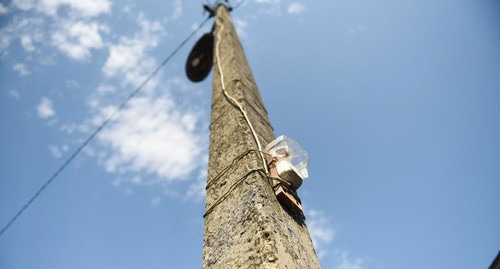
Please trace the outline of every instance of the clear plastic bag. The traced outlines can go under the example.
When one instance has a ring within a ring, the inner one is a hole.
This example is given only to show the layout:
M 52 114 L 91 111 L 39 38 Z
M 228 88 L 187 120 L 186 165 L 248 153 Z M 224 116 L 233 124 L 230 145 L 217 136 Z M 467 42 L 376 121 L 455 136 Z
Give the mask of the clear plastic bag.
M 294 169 L 297 173 L 302 179 L 306 179 L 308 176 L 308 155 L 306 151 L 294 140 L 288 137 L 281 135 L 266 146 L 265 150 L 273 157 L 277 159 L 278 161 L 285 160 L 292 164 L 295 169 Z

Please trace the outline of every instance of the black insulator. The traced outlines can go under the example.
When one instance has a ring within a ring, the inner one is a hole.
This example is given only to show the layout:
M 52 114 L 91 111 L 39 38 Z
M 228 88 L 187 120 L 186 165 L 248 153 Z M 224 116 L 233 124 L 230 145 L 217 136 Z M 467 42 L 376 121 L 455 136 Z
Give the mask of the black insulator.
M 186 64 L 186 72 L 189 79 L 193 82 L 199 82 L 203 80 L 207 77 L 210 72 L 213 62 L 213 55 L 214 37 L 212 33 L 206 33 L 199 39 L 193 48 L 188 57 Z

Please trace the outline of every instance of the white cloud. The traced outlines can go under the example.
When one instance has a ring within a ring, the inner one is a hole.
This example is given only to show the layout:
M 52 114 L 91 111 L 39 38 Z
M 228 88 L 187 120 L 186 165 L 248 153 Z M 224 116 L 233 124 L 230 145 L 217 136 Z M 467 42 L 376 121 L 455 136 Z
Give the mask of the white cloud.
M 182 179 L 200 165 L 200 160 L 203 155 L 204 143 L 194 131 L 194 127 L 199 117 L 194 113 L 181 111 L 175 105 L 172 99 L 167 95 L 159 96 L 144 96 L 133 99 L 125 109 L 121 111 L 119 117 L 104 130 L 98 138 L 104 148 L 109 150 L 108 155 L 101 161 L 108 172 L 121 174 L 130 172 L 154 175 L 164 181 L 173 181 Z M 98 123 L 115 108 L 111 107 L 101 108 L 101 114 L 94 118 L 94 122 Z
M 3 53 L 9 46 L 12 39 L 12 37 L 4 34 L 6 34 L 6 31 L 1 31 L 4 29 L 1 29 L 0 32 L 0 53 Z
M 126 3 L 128 4 L 123 5 L 121 9 L 121 12 L 126 13 L 130 13 L 133 9 L 132 5 L 130 3 Z
M 1 2 L 0 4 L 0 15 L 6 14 L 8 11 L 8 10 Z
M 109 55 L 104 66 L 102 70 L 106 76 L 113 76 L 124 73 L 131 70 L 140 65 L 140 61 L 144 58 L 144 52 L 147 46 L 146 40 L 134 39 L 128 39 L 124 38 L 120 44 L 114 45 L 109 48 Z
M 58 49 L 69 57 L 78 60 L 84 60 L 90 57 L 91 53 L 90 52 L 91 49 L 98 49 L 103 47 L 103 41 L 99 32 L 106 29 L 106 27 L 96 22 L 88 23 L 81 21 L 76 22 L 62 22 L 59 29 L 52 34 L 52 44 Z
M 173 11 L 171 17 L 171 19 L 175 20 L 181 17 L 183 13 L 183 1 L 181 0 L 175 0 L 173 4 Z
M 69 89 L 79 89 L 81 88 L 81 84 L 77 81 L 73 79 L 67 79 L 65 82 L 66 87 Z
M 33 52 L 35 49 L 31 36 L 27 35 L 23 35 L 21 38 L 21 44 L 25 51 L 29 52 Z
M 99 95 L 103 96 L 107 94 L 116 92 L 117 89 L 113 86 L 106 85 L 102 85 L 98 87 L 97 92 Z
M 112 86 L 105 85 L 101 85 L 96 89 L 95 93 L 91 95 L 88 99 L 87 103 L 90 108 L 98 108 L 102 106 L 102 102 L 108 94 L 112 94 L 116 92 L 116 88 Z
M 323 212 L 315 210 L 309 210 L 308 215 L 308 219 L 307 223 L 312 240 L 319 257 L 326 255 L 329 245 L 333 240 L 336 232 L 332 227 L 329 221 L 325 216 Z
M 101 36 L 101 32 L 106 32 L 107 27 L 101 23 L 95 22 L 89 22 L 89 19 L 111 12 L 111 0 L 105 0 L 12 0 L 11 7 L 26 11 L 31 10 L 33 14 L 28 17 L 20 14 L 14 14 L 10 23 L 0 29 L 0 51 L 4 51 L 8 49 L 10 45 L 14 40 L 18 39 L 26 52 L 34 52 L 37 48 L 34 44 L 45 47 L 54 47 L 61 52 L 71 58 L 77 60 L 83 60 L 88 59 L 91 55 L 91 50 L 102 48 L 104 43 Z M 67 12 L 57 14 L 59 9 L 63 9 Z M 48 19 L 45 15 L 54 16 L 53 19 Z M 45 42 L 48 40 L 52 42 Z
M 136 175 L 137 176 L 132 177 L 131 183 L 138 185 L 141 185 L 139 184 L 143 183 L 143 181 L 141 177 Z
M 45 97 L 43 97 L 37 107 L 38 116 L 43 119 L 47 119 L 52 117 L 56 115 L 56 113 L 53 107 L 53 102 L 49 99 Z
M 159 197 L 155 197 L 151 199 L 150 202 L 153 207 L 155 207 L 159 206 L 159 205 L 161 202 L 161 198 Z
M 287 10 L 287 11 L 289 14 L 298 15 L 304 12 L 305 10 L 305 6 L 302 4 L 298 2 L 294 2 L 290 4 Z
M 9 95 L 13 98 L 17 100 L 20 100 L 21 98 L 20 93 L 18 91 L 14 90 L 9 90 Z
M 192 199 L 195 201 L 199 201 L 203 200 L 206 196 L 206 189 L 205 189 L 207 178 L 208 173 L 207 169 L 208 161 L 208 156 L 204 156 L 207 158 L 205 158 L 202 167 L 204 167 L 200 169 L 198 177 L 195 183 L 192 183 L 189 187 L 188 191 L 184 197 L 184 201 L 187 201 Z
M 314 210 L 306 210 L 307 216 L 307 225 L 314 245 L 319 258 L 323 260 L 325 264 L 327 259 L 329 263 L 333 263 L 332 268 L 343 269 L 364 269 L 364 260 L 360 258 L 351 258 L 348 251 L 337 248 L 332 249 L 331 245 L 335 238 L 336 232 L 327 216 L 322 211 Z
M 61 146 L 63 147 L 58 147 L 54 145 L 50 144 L 48 147 L 49 150 L 52 155 L 56 158 L 60 158 L 63 154 L 65 152 L 70 148 L 66 145 Z
M 336 264 L 334 268 L 343 269 L 363 269 L 364 267 L 364 263 L 363 259 L 357 258 L 352 259 L 349 257 L 349 253 L 345 251 L 344 251 L 340 253 L 336 253 L 335 256 Z
M 65 133 L 69 135 L 73 134 L 74 132 L 78 130 L 80 126 L 76 124 L 72 123 L 73 124 L 65 124 L 61 125 L 59 129 L 60 131 Z
M 185 201 L 192 199 L 196 200 L 194 201 L 199 201 L 205 197 L 206 193 L 205 187 L 206 185 L 206 178 L 202 178 L 204 179 L 199 179 L 194 183 L 190 185 L 185 197 Z
M 26 65 L 22 63 L 18 63 L 13 66 L 13 70 L 19 73 L 20 76 L 26 76 L 30 74 L 29 70 L 28 70 Z
M 140 14 L 138 18 L 137 22 L 141 29 L 139 32 L 134 34 L 133 37 L 124 37 L 116 44 L 109 46 L 109 55 L 102 69 L 103 73 L 108 77 L 112 77 L 120 75 L 124 77 L 124 82 L 133 86 L 139 85 L 145 78 L 148 72 L 150 72 L 154 67 L 155 60 L 146 56 L 148 50 L 157 46 L 159 42 L 159 38 L 163 33 L 163 29 L 161 25 L 158 21 L 150 21 L 146 19 L 144 15 Z
M 8 49 L 12 41 L 19 39 L 24 49 L 34 49 L 34 47 L 30 47 L 30 45 L 34 46 L 33 42 L 43 40 L 43 32 L 44 22 L 42 19 L 35 17 L 30 17 L 28 18 L 14 15 L 11 22 L 5 26 L 0 28 L 0 53 L 2 53 Z M 28 37 L 31 39 L 29 41 Z M 31 40 L 31 44 L 29 43 Z
M 238 18 L 236 18 L 232 21 L 234 21 L 235 27 L 238 34 L 241 38 L 247 38 L 248 36 L 247 32 L 246 31 L 247 26 L 248 26 L 247 22 Z
M 140 95 L 131 100 L 128 104 L 97 138 L 100 143 L 97 149 L 98 162 L 107 172 L 126 179 L 119 182 L 125 181 L 133 185 L 138 185 L 132 182 L 133 175 L 140 175 L 141 179 L 140 185 L 158 185 L 166 187 L 164 191 L 172 196 L 172 192 L 166 183 L 187 180 L 203 166 L 206 155 L 206 138 L 204 132 L 199 130 L 201 114 L 190 102 L 183 102 L 184 92 L 176 91 L 175 102 L 169 86 L 159 87 L 161 79 L 161 73 L 143 89 Z M 93 126 L 97 126 L 117 108 L 106 104 L 111 103 L 116 104 L 117 87 L 110 87 L 110 85 L 121 83 L 121 88 L 129 87 L 134 88 L 141 84 L 157 64 L 156 60 L 150 56 L 151 49 L 157 46 L 164 30 L 159 21 L 149 20 L 141 13 L 136 20 L 140 30 L 130 35 L 122 36 L 114 43 L 108 43 L 107 47 L 109 52 L 108 56 L 101 70 L 107 80 L 98 87 L 88 100 L 88 105 L 94 115 L 88 120 Z M 163 85 L 175 85 L 175 89 L 184 89 L 187 85 L 177 85 L 178 81 L 163 81 Z M 187 191 L 192 196 L 197 196 L 200 190 L 194 183 Z
M 87 17 L 93 17 L 97 16 L 101 14 L 110 12 L 111 8 L 111 2 L 108 0 L 41 0 L 37 9 L 49 15 L 53 16 L 57 15 L 57 12 L 60 7 L 65 6 L 69 7 L 75 14 L 81 15 Z

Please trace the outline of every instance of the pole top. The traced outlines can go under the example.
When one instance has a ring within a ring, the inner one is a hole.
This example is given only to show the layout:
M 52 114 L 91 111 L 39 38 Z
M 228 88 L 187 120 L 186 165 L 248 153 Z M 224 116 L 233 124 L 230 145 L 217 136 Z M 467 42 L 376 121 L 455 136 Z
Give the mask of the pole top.
M 220 6 L 224 6 L 229 12 L 233 11 L 233 7 L 229 4 L 228 0 L 220 1 L 221 0 L 217 1 L 212 5 L 207 4 L 203 4 L 203 9 L 209 14 L 209 18 L 215 17 L 216 11 Z

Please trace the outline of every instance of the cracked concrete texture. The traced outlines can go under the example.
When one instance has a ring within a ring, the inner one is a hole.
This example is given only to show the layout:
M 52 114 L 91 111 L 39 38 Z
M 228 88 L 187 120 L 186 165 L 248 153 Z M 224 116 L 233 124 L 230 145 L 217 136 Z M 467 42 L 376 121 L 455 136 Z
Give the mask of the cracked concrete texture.
M 214 63 L 214 74 L 211 123 L 208 181 L 213 182 L 207 190 L 206 210 L 211 210 L 205 217 L 203 260 L 203 268 L 291 268 L 310 269 L 321 268 L 305 223 L 298 222 L 281 207 L 275 196 L 268 179 L 262 171 L 263 165 L 259 154 L 255 150 L 257 146 L 247 123 L 240 110 L 236 107 L 223 95 L 217 63 Z M 274 134 L 266 111 L 228 13 L 226 9 L 219 7 L 217 11 L 217 22 L 223 24 L 224 28 L 220 35 L 220 60 L 227 92 L 238 101 L 247 113 L 263 146 L 274 139 Z M 216 33 L 221 29 L 220 25 L 216 25 Z

